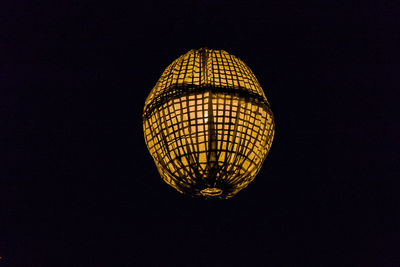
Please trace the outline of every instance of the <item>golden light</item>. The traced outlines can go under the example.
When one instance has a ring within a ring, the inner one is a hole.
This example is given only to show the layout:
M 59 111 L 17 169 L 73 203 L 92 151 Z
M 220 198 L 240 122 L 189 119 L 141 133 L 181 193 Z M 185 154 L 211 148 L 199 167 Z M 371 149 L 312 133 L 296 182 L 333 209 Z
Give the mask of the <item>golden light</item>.
M 222 50 L 214 50 L 204 48 L 197 50 L 191 50 L 174 61 L 165 70 L 145 101 L 143 120 L 144 136 L 148 148 L 164 181 L 180 192 L 194 196 L 226 198 L 230 198 L 250 183 L 259 171 L 270 149 L 274 135 L 274 119 L 270 106 L 260 85 L 253 73 L 240 59 Z

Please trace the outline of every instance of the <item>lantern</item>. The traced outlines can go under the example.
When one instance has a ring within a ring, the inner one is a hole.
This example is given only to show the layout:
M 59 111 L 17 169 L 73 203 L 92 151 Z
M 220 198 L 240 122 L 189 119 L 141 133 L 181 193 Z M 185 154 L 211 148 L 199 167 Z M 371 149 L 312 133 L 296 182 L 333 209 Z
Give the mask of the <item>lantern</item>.
M 164 181 L 181 193 L 208 198 L 230 198 L 250 183 L 259 171 L 270 149 L 274 135 L 274 119 L 270 106 L 258 81 L 250 69 L 238 58 L 222 50 L 214 50 L 204 48 L 197 50 L 191 50 L 174 61 L 165 70 L 145 101 L 143 120 L 144 135 L 147 146 L 160 174 Z

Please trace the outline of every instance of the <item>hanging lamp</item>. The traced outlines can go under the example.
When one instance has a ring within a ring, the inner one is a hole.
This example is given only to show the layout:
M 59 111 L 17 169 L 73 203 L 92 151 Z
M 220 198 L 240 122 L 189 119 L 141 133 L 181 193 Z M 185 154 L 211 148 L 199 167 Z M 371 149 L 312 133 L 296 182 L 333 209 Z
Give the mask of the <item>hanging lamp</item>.
M 163 180 L 178 191 L 185 194 L 207 198 L 230 198 L 250 183 L 259 171 L 270 149 L 274 135 L 274 117 L 261 86 L 252 72 L 241 60 L 225 51 L 202 48 L 198 50 L 191 50 L 174 61 L 165 70 L 145 101 L 143 116 L 144 137 L 150 153 Z

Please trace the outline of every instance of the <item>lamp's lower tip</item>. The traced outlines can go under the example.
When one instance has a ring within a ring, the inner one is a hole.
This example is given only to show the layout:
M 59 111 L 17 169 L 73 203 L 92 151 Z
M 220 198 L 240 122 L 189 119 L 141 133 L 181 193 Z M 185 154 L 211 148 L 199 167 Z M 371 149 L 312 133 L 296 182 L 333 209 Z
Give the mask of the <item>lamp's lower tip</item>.
M 221 195 L 223 191 L 221 189 L 217 188 L 206 188 L 200 191 L 200 193 L 205 197 L 213 197 Z

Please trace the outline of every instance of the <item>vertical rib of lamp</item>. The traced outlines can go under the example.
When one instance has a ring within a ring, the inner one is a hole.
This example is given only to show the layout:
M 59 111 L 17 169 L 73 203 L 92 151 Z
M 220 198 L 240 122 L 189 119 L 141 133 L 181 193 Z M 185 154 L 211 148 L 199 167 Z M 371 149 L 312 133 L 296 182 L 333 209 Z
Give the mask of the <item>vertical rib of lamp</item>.
M 174 61 L 165 70 L 145 101 L 143 116 L 144 137 L 150 153 L 163 180 L 181 193 L 208 198 L 230 198 L 250 183 L 259 171 L 270 149 L 274 135 L 274 119 L 270 106 L 260 85 L 253 73 L 240 59 L 222 50 L 214 50 L 203 48 L 198 50 L 191 50 Z

